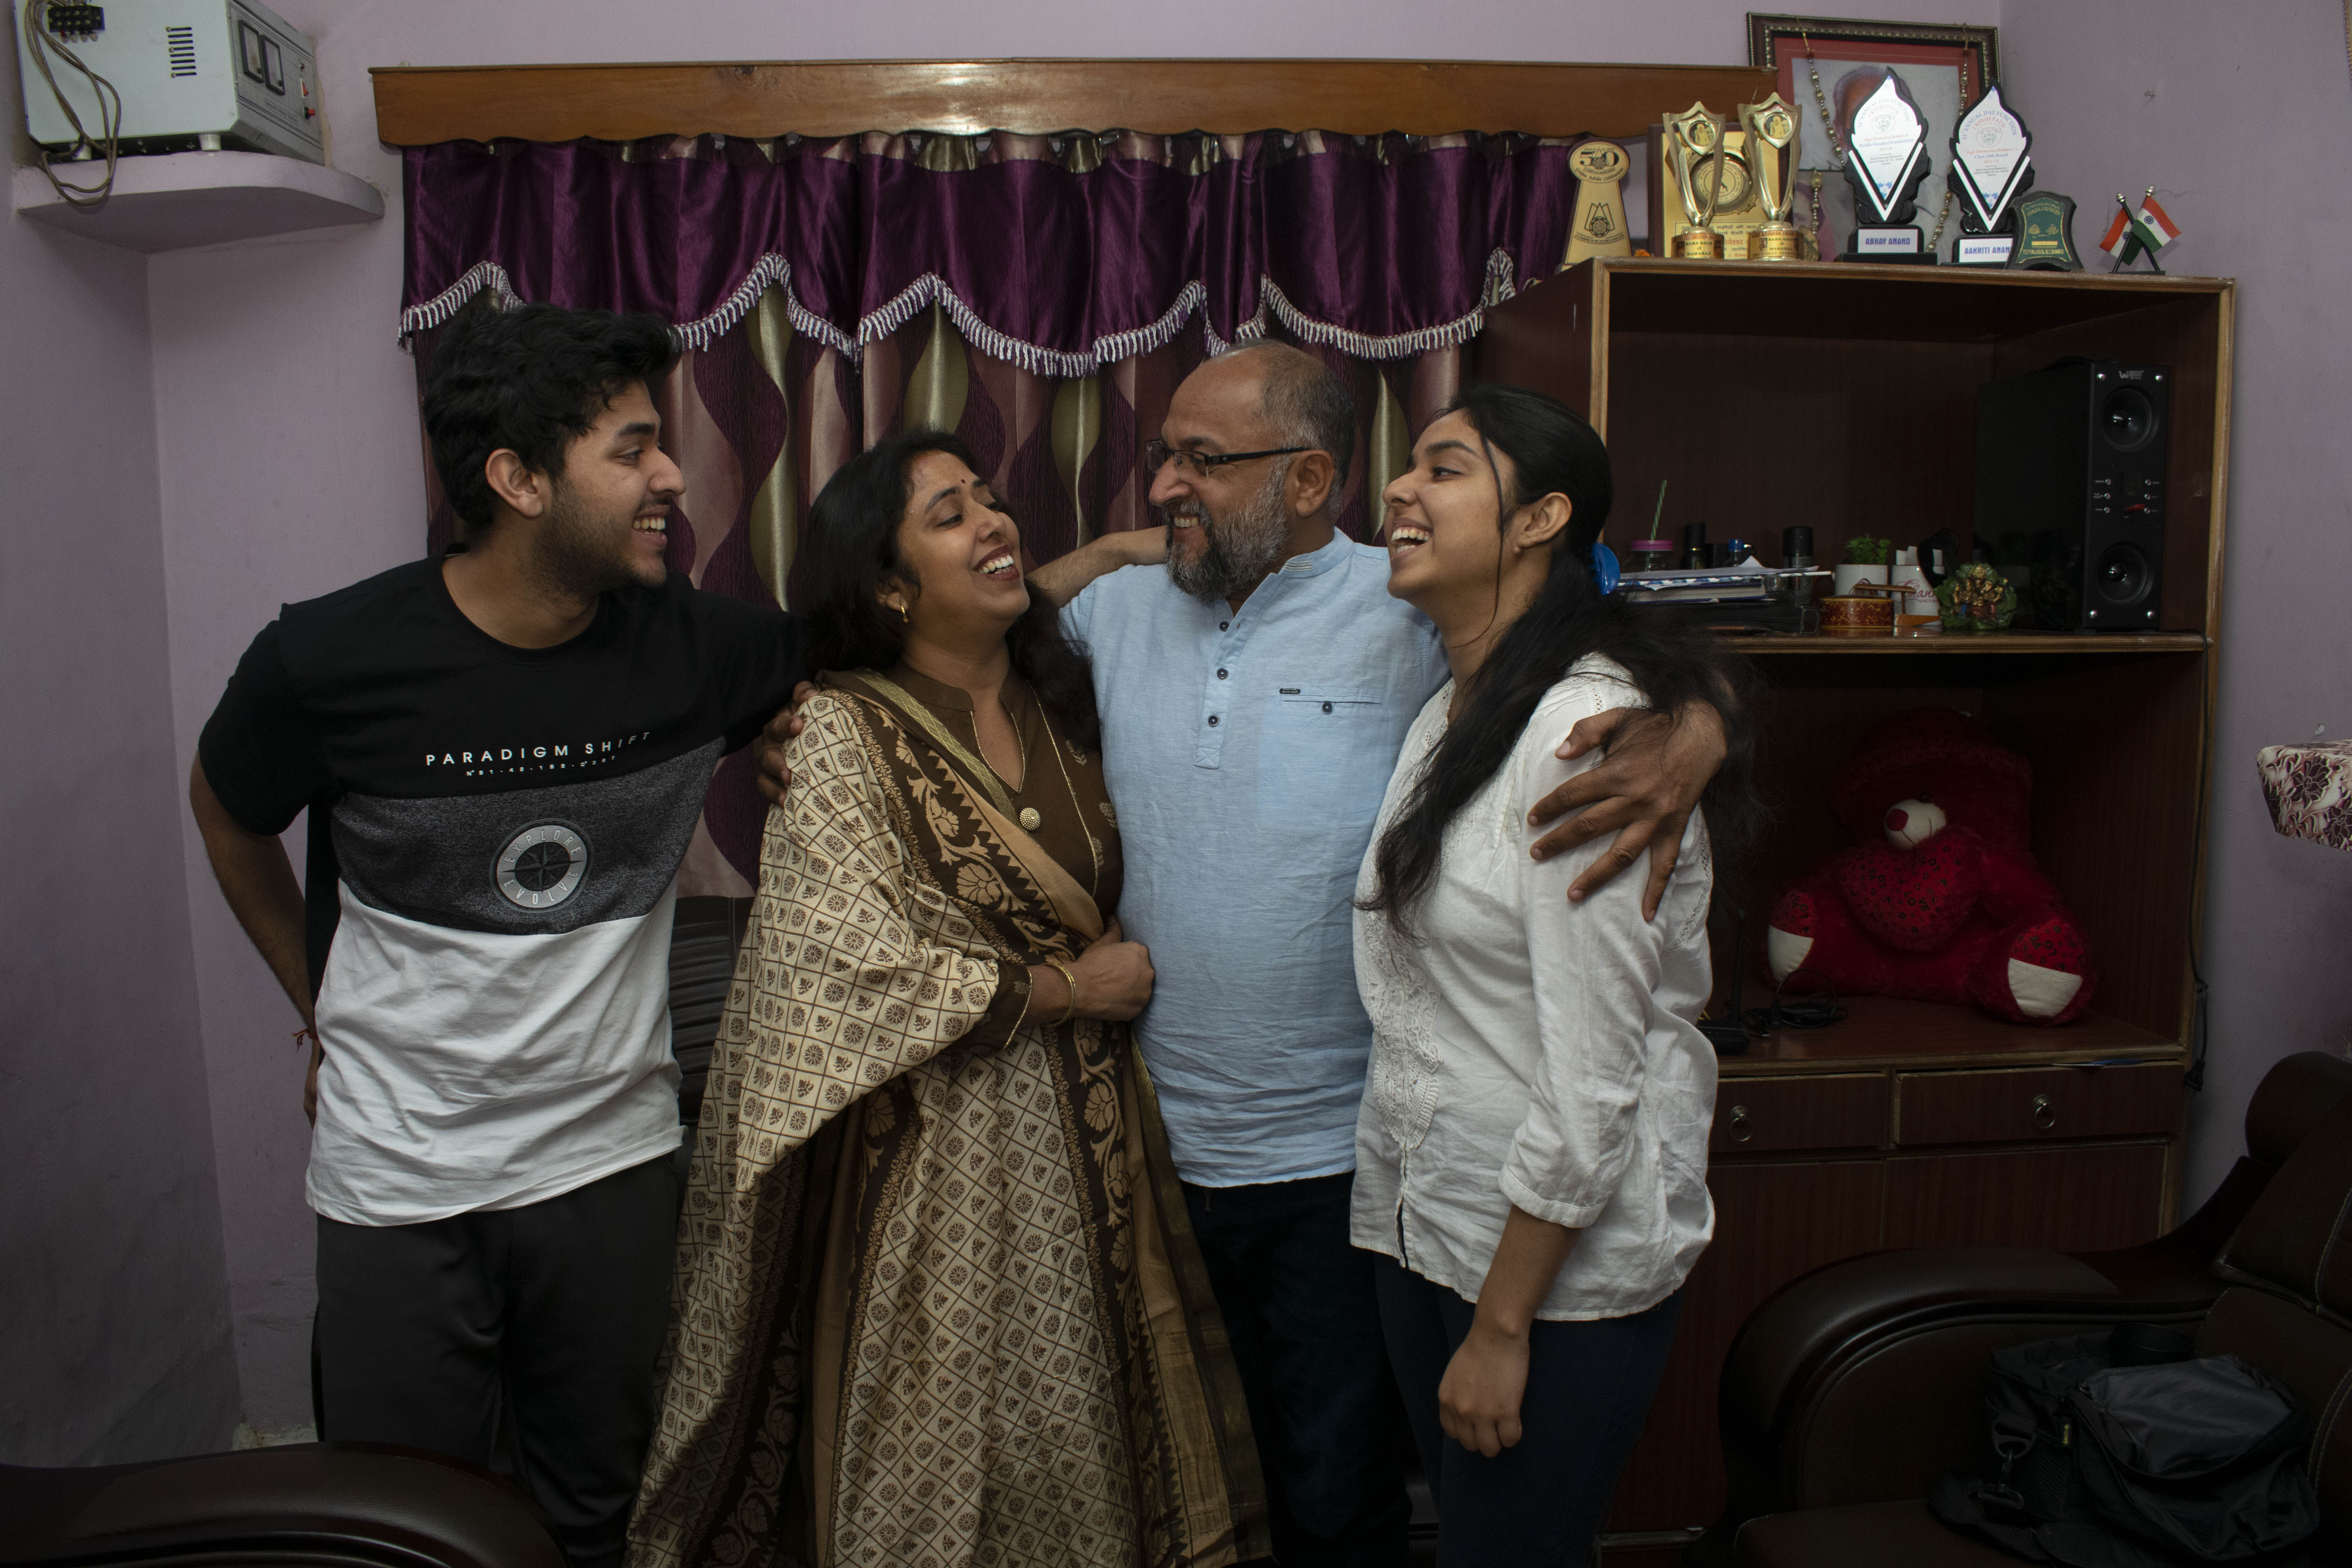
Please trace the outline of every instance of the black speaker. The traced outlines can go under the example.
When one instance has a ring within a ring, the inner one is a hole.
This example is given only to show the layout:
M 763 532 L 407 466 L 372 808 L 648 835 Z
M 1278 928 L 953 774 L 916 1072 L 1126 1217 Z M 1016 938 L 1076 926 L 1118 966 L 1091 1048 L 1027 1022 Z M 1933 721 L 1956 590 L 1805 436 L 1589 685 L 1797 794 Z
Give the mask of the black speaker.
M 2020 621 L 2055 630 L 2154 631 L 2159 628 L 2170 384 L 2168 367 L 2107 360 L 2067 359 L 2036 373 L 1990 382 L 1979 389 L 1975 538 L 2019 591 Z

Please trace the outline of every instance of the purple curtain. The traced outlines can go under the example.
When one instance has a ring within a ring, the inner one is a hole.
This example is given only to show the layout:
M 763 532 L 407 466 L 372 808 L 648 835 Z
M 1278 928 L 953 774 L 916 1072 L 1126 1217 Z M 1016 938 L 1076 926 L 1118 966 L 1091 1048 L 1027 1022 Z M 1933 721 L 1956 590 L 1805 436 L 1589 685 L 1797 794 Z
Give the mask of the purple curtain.
M 409 260 L 403 316 L 422 386 L 442 324 L 471 293 L 656 313 L 675 325 L 688 353 L 657 393 L 667 448 L 688 479 L 668 531 L 669 564 L 707 589 L 759 603 L 796 604 L 808 504 L 842 463 L 896 429 L 917 423 L 954 428 L 1013 508 L 1033 565 L 1103 532 L 1153 524 L 1139 455 L 1186 373 L 1221 344 L 1262 336 L 1295 342 L 1335 368 L 1354 394 L 1360 426 L 1338 521 L 1355 538 L 1375 535 L 1381 490 L 1404 465 L 1411 437 L 1458 386 L 1461 343 L 1477 329 L 1485 306 L 1553 271 L 1565 249 L 1572 181 L 1562 147 L 1514 137 L 1356 139 L 1307 132 L 1234 137 L 875 135 L 828 142 L 678 138 L 627 143 L 451 143 L 406 153 Z M 722 763 L 680 878 L 682 893 L 749 893 L 764 810 L 742 752 Z M 429 548 L 446 546 L 456 531 L 427 454 Z
M 1247 135 L 883 136 L 756 142 L 714 136 L 621 143 L 453 142 L 406 150 L 407 258 L 403 331 L 436 326 L 478 289 L 561 304 L 652 311 L 674 322 L 688 347 L 701 348 L 741 321 L 769 288 L 782 289 L 797 333 L 854 357 L 937 303 L 976 350 L 1043 375 L 1080 376 L 1169 342 L 1194 314 L 1202 317 L 1207 347 L 1262 334 L 1271 325 L 1360 358 L 1394 359 L 1463 342 L 1477 329 L 1482 305 L 1549 273 L 1565 249 L 1573 185 L 1565 146 L 1520 136 L 1380 137 L 1271 132 Z

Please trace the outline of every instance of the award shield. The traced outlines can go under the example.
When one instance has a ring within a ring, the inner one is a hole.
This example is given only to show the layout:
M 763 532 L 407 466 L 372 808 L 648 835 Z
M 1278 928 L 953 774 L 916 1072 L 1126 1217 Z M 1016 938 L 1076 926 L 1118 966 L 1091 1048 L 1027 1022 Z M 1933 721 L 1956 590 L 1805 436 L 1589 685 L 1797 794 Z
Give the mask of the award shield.
M 1956 240 L 1952 260 L 1963 266 L 2007 266 L 2015 246 L 2016 226 L 2010 209 L 2011 201 L 2032 184 L 2030 132 L 2003 101 L 2000 89 L 1995 84 L 1958 122 L 1952 137 L 1948 186 L 1964 202 L 1961 233 Z
M 1626 222 L 1622 184 L 1630 168 L 1630 160 L 1624 149 L 1614 142 L 1595 138 L 1580 142 L 1570 153 L 1570 166 L 1579 181 L 1573 210 L 1574 218 L 1562 267 L 1567 268 L 1595 257 L 1623 257 L 1632 255 L 1632 237 Z
M 1759 103 L 1742 105 L 1738 111 L 1744 137 L 1743 145 L 1758 203 L 1766 219 L 1757 231 L 1758 247 L 1752 258 L 1769 261 L 1796 260 L 1799 256 L 1799 233 L 1790 219 L 1795 191 L 1796 161 L 1791 150 L 1798 130 L 1796 117 L 1777 93 Z
M 1910 224 L 1918 190 L 1928 168 L 1925 120 L 1898 75 L 1890 69 L 1876 89 L 1854 107 L 1843 129 L 1848 151 L 1844 168 L 1853 190 L 1857 226 L 1848 243 L 1845 259 L 1880 261 L 1927 261 L 1918 227 Z
M 2012 213 L 2018 228 L 2017 239 L 2005 266 L 2018 269 L 2084 270 L 2071 236 L 2071 225 L 2076 205 L 2073 198 L 2053 193 L 2037 192 L 2016 200 Z
M 1675 252 L 1686 258 L 1718 259 L 1722 253 L 1721 237 L 1711 226 L 1724 186 L 1724 124 L 1696 101 L 1690 109 L 1664 121 L 1664 141 L 1675 188 L 1688 224 L 1674 240 Z

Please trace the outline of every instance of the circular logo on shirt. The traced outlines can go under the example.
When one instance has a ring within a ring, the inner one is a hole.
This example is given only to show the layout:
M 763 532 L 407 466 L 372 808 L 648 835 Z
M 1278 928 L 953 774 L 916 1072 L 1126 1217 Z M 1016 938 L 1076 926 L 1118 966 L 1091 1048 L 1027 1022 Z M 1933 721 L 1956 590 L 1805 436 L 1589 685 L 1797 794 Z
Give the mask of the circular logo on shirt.
M 498 854 L 493 877 L 500 893 L 510 902 L 525 910 L 544 910 L 562 904 L 574 893 L 583 879 L 589 858 L 589 847 L 581 834 L 566 823 L 548 822 L 530 826 L 514 836 Z

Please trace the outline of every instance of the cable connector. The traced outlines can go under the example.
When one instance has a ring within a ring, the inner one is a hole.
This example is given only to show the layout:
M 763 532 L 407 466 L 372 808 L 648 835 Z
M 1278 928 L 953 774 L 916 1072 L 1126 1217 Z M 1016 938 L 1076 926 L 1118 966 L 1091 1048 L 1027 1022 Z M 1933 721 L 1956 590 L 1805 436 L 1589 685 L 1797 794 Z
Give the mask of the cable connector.
M 97 5 L 59 3 L 59 0 L 50 0 L 46 17 L 47 29 L 52 36 L 68 42 L 85 42 L 96 37 L 105 27 L 104 9 Z

